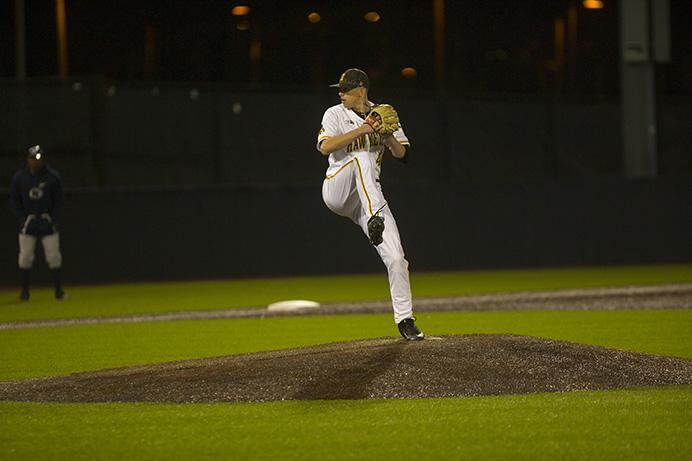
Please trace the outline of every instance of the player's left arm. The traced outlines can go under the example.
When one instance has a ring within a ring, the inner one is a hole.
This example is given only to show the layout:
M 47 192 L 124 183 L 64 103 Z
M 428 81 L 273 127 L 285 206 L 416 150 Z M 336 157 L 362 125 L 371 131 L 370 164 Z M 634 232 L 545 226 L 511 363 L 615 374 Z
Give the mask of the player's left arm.
M 407 153 L 407 144 L 404 144 L 397 139 L 392 133 L 388 135 L 384 136 L 384 143 L 391 152 L 393 156 L 397 159 L 402 160 L 406 157 Z
M 385 145 L 391 152 L 393 157 L 397 160 L 403 163 L 408 163 L 410 156 L 410 143 L 408 138 L 404 132 L 403 128 L 400 126 L 393 134 L 383 136 L 383 141 Z

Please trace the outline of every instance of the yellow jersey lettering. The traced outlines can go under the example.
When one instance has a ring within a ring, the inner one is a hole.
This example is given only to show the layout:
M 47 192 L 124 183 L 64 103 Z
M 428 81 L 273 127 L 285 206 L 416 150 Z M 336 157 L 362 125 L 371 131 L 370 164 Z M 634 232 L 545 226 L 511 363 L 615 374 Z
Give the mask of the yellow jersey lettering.
M 383 137 L 379 134 L 374 132 L 372 133 L 368 133 L 367 135 L 369 139 L 371 147 L 372 146 L 376 146 L 383 145 Z
M 364 149 L 369 141 L 369 147 L 380 146 L 384 144 L 383 142 L 383 138 L 380 134 L 376 133 L 369 133 L 358 138 L 353 141 L 346 147 L 346 151 L 350 153 L 355 150 Z

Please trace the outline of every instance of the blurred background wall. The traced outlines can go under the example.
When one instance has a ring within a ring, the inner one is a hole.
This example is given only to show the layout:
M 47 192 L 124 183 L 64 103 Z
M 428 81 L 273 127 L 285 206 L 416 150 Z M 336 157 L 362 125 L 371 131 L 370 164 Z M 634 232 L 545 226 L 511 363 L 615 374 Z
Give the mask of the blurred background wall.
M 650 174 L 628 175 L 623 160 L 623 77 L 627 71 L 620 54 L 621 2 L 605 1 L 596 9 L 580 1 L 442 2 L 354 2 L 347 5 L 328 2 L 123 2 L 118 8 L 84 1 L 64 2 L 67 30 L 60 38 L 59 1 L 25 3 L 25 74 L 19 76 L 16 13 L 20 0 L 4 5 L 0 73 L 0 199 L 7 204 L 9 182 L 31 144 L 43 144 L 50 163 L 62 173 L 66 188 L 65 216 L 62 233 L 66 277 L 73 282 L 382 271 L 378 257 L 356 227 L 330 213 L 321 202 L 321 183 L 327 163 L 314 144 L 324 110 L 339 101 L 328 87 L 347 66 L 367 69 L 372 81 L 371 100 L 396 105 L 413 147 L 408 165 L 386 159 L 381 180 L 397 219 L 413 270 L 662 262 L 689 262 L 692 258 L 692 72 L 692 31 L 686 24 L 691 2 L 670 0 L 670 59 L 661 63 L 647 62 L 655 77 L 656 167 Z M 17 246 L 14 219 L 7 206 L 0 214 L 0 284 L 14 284 Z M 247 6 L 246 14 L 233 14 L 237 6 Z
M 330 92 L 234 91 L 224 87 L 179 85 L 133 88 L 121 88 L 96 81 L 78 80 L 50 85 L 39 83 L 0 86 L 1 168 L 9 173 L 22 164 L 26 147 L 39 139 L 64 174 L 67 187 L 242 183 L 302 183 L 320 178 L 326 164 L 314 146 L 323 111 L 339 100 Z M 472 182 L 575 177 L 618 177 L 622 175 L 622 156 L 619 105 L 617 99 L 555 99 L 551 97 L 417 93 L 374 89 L 372 98 L 396 104 L 413 147 L 411 167 L 386 178 L 395 181 L 425 181 L 460 180 Z M 658 177 L 688 176 L 692 170 L 692 103 L 685 99 L 666 97 L 658 99 Z

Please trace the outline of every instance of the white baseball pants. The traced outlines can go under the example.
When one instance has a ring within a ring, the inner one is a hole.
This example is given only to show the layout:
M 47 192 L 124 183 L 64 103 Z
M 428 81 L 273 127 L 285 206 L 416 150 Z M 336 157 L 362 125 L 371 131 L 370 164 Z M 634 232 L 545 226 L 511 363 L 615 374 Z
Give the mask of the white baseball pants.
M 60 251 L 59 236 L 59 232 L 41 237 L 41 241 L 47 263 L 50 269 L 56 269 L 61 267 L 62 261 L 62 256 Z M 34 260 L 36 243 L 38 239 L 35 235 L 19 234 L 19 249 L 18 264 L 20 269 L 28 269 L 32 268 Z
M 338 171 L 324 180 L 322 192 L 324 202 L 331 211 L 341 216 L 347 217 L 360 226 L 364 233 L 368 236 L 367 222 L 376 213 L 384 218 L 385 227 L 382 243 L 375 247 L 387 269 L 395 323 L 412 316 L 412 298 L 409 279 L 408 262 L 405 258 L 397 225 L 384 197 L 376 172 L 374 156 L 365 152 L 358 153 Z

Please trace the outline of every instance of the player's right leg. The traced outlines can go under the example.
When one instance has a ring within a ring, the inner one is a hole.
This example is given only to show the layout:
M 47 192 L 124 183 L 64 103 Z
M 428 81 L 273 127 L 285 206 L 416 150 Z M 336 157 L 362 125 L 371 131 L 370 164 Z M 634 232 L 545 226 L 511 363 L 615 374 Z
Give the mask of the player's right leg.
M 375 247 L 387 270 L 388 274 L 392 304 L 394 312 L 394 319 L 396 323 L 413 316 L 412 305 L 412 298 L 409 277 L 409 264 L 405 257 L 396 222 L 389 208 L 385 208 L 381 213 L 386 223 L 385 229 L 383 233 L 383 242 Z M 360 225 L 364 233 L 368 236 L 368 215 L 362 215 L 360 219 Z
M 397 225 L 391 210 L 386 206 L 381 212 L 386 224 L 382 237 L 382 244 L 374 246 L 387 269 L 395 324 L 398 325 L 401 335 L 408 340 L 420 340 L 424 338 L 424 334 L 416 327 L 413 313 L 412 298 L 409 273 L 409 264 L 405 257 Z M 369 218 L 366 213 L 360 216 L 360 225 L 366 235 L 369 234 L 368 224 Z
M 30 277 L 31 269 L 33 264 L 35 251 L 36 237 L 24 234 L 19 234 L 19 246 L 18 265 L 20 270 L 22 290 L 20 295 L 20 299 L 25 300 L 29 300 Z

